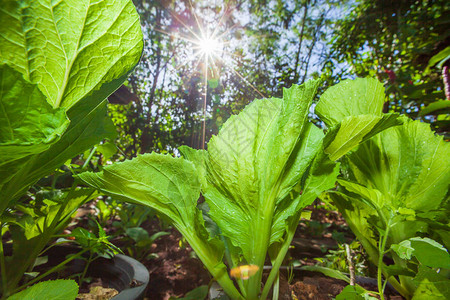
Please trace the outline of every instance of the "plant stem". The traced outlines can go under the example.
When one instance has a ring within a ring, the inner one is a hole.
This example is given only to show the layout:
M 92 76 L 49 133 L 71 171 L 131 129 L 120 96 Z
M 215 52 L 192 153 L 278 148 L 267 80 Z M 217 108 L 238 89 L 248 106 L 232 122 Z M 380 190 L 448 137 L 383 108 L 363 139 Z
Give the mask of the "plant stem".
M 0 263 L 2 282 L 2 298 L 8 296 L 7 288 L 6 269 L 5 259 L 3 245 L 3 238 L 2 240 L 3 234 L 3 225 L 0 221 Z
M 48 243 L 54 233 L 57 228 L 58 230 L 58 225 L 65 224 L 60 219 L 68 203 L 71 198 L 72 194 L 76 189 L 77 185 L 77 181 L 75 181 L 66 196 L 63 203 L 62 203 L 50 225 L 46 226 L 46 221 L 44 226 L 43 231 L 30 250 L 29 254 L 13 272 L 9 276 L 7 284 L 9 289 L 15 290 L 22 289 L 22 287 L 17 288 L 17 286 L 27 269 L 32 266 L 35 260 L 39 255 Z M 30 284 L 27 283 L 23 286 L 27 286 Z M 90 196 L 89 194 L 87 198 Z
M 184 227 L 174 223 L 174 225 L 178 230 L 186 239 L 199 258 L 201 260 L 208 270 L 230 298 L 238 300 L 244 298 L 236 288 L 233 283 L 229 276 L 225 266 L 222 262 L 217 260 L 214 249 L 213 249 L 199 237 L 196 233 L 189 230 L 184 230 Z M 219 267 L 221 263 L 224 267 Z
M 91 250 L 90 253 L 89 258 L 84 268 L 82 275 L 80 277 L 79 281 L 79 285 L 81 286 L 83 282 L 87 271 L 92 261 L 93 256 L 93 252 Z
M 390 217 L 386 225 L 386 230 L 384 235 L 380 235 L 379 247 L 379 251 L 378 266 L 377 275 L 378 289 L 380 297 L 381 300 L 384 300 L 384 289 L 385 285 L 383 285 L 382 278 L 383 262 L 383 258 L 385 253 L 385 249 L 391 223 L 391 219 Z
M 279 285 L 280 281 L 279 277 L 279 273 L 278 271 L 276 278 L 276 279 L 273 285 L 273 296 L 272 300 L 278 300 L 279 294 Z
M 97 146 L 94 146 L 91 151 L 88 157 L 82 167 L 81 170 L 84 171 L 86 167 L 87 167 L 95 152 L 97 148 Z
M 15 293 L 25 288 L 30 285 L 34 284 L 34 283 L 39 281 L 47 276 L 52 273 L 57 271 L 62 267 L 74 259 L 77 258 L 89 250 L 90 249 L 84 249 L 76 254 L 72 256 L 71 256 L 56 266 L 52 268 L 43 274 L 30 281 L 23 285 L 13 291 L 13 293 Z
M 259 296 L 261 291 L 261 285 L 262 281 L 263 269 L 270 243 L 275 201 L 279 191 L 280 185 L 279 181 L 271 191 L 265 202 L 265 206 L 258 213 L 254 227 L 258 229 L 258 231 L 254 238 L 255 240 L 251 263 L 256 265 L 260 268 L 255 275 L 248 280 L 247 295 L 247 299 L 264 299 L 264 295 Z M 271 273 L 275 271 L 274 278 L 268 283 L 269 278 L 265 283 L 264 288 L 268 285 L 269 290 L 276 276 L 279 266 L 276 270 L 272 269 Z M 283 254 L 280 264 L 284 258 Z
M 294 236 L 296 228 L 297 228 L 299 220 L 300 220 L 301 210 L 293 216 L 289 224 L 288 230 L 286 236 L 280 249 L 272 265 L 272 269 L 267 279 L 262 292 L 261 297 L 262 300 L 266 299 L 268 295 L 270 288 L 276 277 L 280 267 L 285 257 Z
M 352 258 L 349 245 L 346 243 L 345 242 L 345 247 L 347 259 L 347 261 L 349 265 L 350 281 L 350 285 L 354 286 L 355 284 L 355 275 L 354 268 L 352 260 Z

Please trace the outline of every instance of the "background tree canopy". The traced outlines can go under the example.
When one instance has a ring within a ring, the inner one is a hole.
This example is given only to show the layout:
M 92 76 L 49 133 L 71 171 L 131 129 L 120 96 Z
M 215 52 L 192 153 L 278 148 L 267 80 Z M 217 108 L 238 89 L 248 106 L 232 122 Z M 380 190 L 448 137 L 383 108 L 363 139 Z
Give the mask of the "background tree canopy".
M 446 0 L 426 1 L 367 1 L 341 1 L 319 0 L 274 1 L 268 0 L 234 1 L 155 1 L 135 0 L 146 40 L 141 62 L 123 89 L 109 100 L 121 104 L 110 104 L 110 113 L 119 131 L 117 144 L 121 156 L 130 157 L 150 151 L 173 152 L 180 144 L 202 149 L 203 139 L 203 107 L 206 106 L 206 141 L 215 133 L 229 116 L 238 112 L 254 98 L 282 96 L 282 88 L 301 83 L 310 78 L 322 78 L 326 87 L 345 78 L 374 76 L 385 84 L 389 100 L 385 106 L 385 111 L 398 112 L 429 122 L 438 133 L 448 134 L 449 120 L 442 73 L 448 53 L 444 51 L 449 45 L 449 6 Z M 206 61 L 198 42 L 207 36 L 212 36 L 220 42 Z

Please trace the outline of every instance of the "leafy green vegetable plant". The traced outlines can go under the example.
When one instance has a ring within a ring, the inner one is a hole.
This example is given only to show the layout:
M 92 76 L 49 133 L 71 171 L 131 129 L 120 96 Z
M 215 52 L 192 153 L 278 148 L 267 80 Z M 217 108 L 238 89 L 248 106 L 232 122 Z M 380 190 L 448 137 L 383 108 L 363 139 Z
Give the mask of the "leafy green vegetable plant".
M 338 249 L 334 250 L 329 250 L 329 253 L 323 257 L 314 259 L 320 262 L 316 265 L 340 271 L 344 273 L 350 273 L 349 266 L 347 262 L 347 257 L 346 250 L 344 244 L 339 244 Z M 359 276 L 363 276 L 368 275 L 364 272 L 367 271 L 367 267 L 365 263 L 363 255 L 360 250 L 361 246 L 357 241 L 353 241 L 349 246 L 353 254 L 352 257 L 352 261 L 354 268 L 355 275 Z
M 116 229 L 113 233 L 113 238 L 119 243 L 126 254 L 138 260 L 148 259 L 156 257 L 156 254 L 151 252 L 151 245 L 159 238 L 170 233 L 162 230 L 150 235 L 148 231 L 140 226 L 145 222 L 157 218 L 152 208 L 145 206 L 128 203 L 122 203 L 109 197 L 105 201 L 99 200 L 96 206 L 99 211 L 97 215 L 100 224 L 105 224 L 102 226 L 107 226 L 106 218 L 109 220 L 114 220 L 111 225 Z M 93 226 L 98 227 L 94 223 Z
M 231 117 L 223 126 L 218 135 L 211 138 L 207 151 L 181 147 L 183 159 L 154 153 L 141 155 L 132 160 L 107 166 L 99 173 L 86 172 L 78 175 L 84 182 L 121 200 L 150 206 L 169 219 L 182 234 L 210 272 L 232 299 L 266 299 L 274 283 L 274 300 L 278 295 L 278 271 L 288 249 L 299 221 L 302 208 L 312 203 L 319 194 L 334 186 L 338 172 L 338 166 L 334 161 L 363 141 L 384 129 L 401 123 L 395 115 L 381 115 L 381 109 L 385 94 L 379 99 L 380 85 L 376 80 L 360 79 L 354 84 L 360 88 L 350 97 L 325 92 L 317 107 L 324 118 L 337 120 L 337 124 L 326 134 L 307 120 L 309 110 L 319 82 L 310 81 L 303 85 L 284 90 L 283 99 L 272 98 L 256 100 L 245 108 L 239 115 Z M 267 258 L 271 261 L 272 269 L 263 287 L 262 280 L 263 267 Z M 352 116 L 344 115 L 335 107 L 352 111 Z M 197 204 L 201 191 L 206 203 Z M 381 108 L 379 113 L 372 113 L 373 104 Z M 322 101 L 331 98 L 332 105 L 321 105 Z M 236 274 L 236 285 L 227 273 Z M 235 272 L 236 268 L 241 268 L 243 273 Z
M 79 277 L 79 284 L 81 285 L 83 282 L 87 271 L 91 263 L 96 259 L 100 257 L 112 258 L 115 254 L 123 252 L 121 250 L 109 241 L 110 237 L 106 235 L 106 233 L 99 223 L 95 223 L 97 224 L 98 234 L 93 233 L 81 227 L 78 227 L 73 230 L 71 234 L 71 237 L 75 238 L 75 242 L 79 244 L 83 250 L 89 251 L 89 256 L 86 260 L 86 263 L 83 271 Z
M 2 242 L 0 245 L 1 291 L 4 298 L 16 289 L 25 271 L 32 267 L 36 258 L 73 209 L 72 204 L 83 202 L 73 200 L 78 192 L 75 185 L 61 203 L 51 207 L 49 217 L 31 215 L 32 209 L 25 212 L 26 220 L 17 222 L 8 216 L 10 211 L 31 186 L 73 157 L 97 144 L 104 138 L 113 137 L 115 131 L 112 123 L 106 116 L 106 97 L 119 87 L 138 61 L 142 50 L 143 42 L 138 15 L 130 0 L 104 0 L 93 2 L 85 0 L 64 0 L 50 3 L 44 0 L 32 1 L 3 0 L 0 15 L 0 108 L 0 194 L 0 219 L 3 236 L 13 221 L 22 226 L 21 241 L 14 244 L 13 255 L 5 258 Z M 36 236 L 36 230 L 41 230 Z
M 357 150 L 345 156 L 342 163 L 343 175 L 338 181 L 341 189 L 327 193 L 329 198 L 334 202 L 367 252 L 371 260 L 378 268 L 378 288 L 382 300 L 384 287 L 382 277 L 386 279 L 407 299 L 447 299 L 450 295 L 448 289 L 449 281 L 445 274 L 450 268 L 450 256 L 443 246 L 430 238 L 441 241 L 449 248 L 449 225 L 448 221 L 449 205 L 448 190 L 450 179 L 450 145 L 430 130 L 429 125 L 420 122 L 405 120 L 403 125 L 387 129 L 359 146 Z M 386 265 L 383 260 L 386 255 L 391 257 L 395 264 L 390 266 Z

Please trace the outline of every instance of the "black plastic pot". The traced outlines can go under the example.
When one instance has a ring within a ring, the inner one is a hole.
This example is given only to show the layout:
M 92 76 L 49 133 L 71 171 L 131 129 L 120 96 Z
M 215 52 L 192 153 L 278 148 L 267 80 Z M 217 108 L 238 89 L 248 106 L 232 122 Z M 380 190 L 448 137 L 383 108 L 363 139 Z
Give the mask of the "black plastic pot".
M 102 278 L 103 282 L 107 283 L 109 287 L 116 289 L 120 293 L 113 297 L 114 300 L 139 300 L 144 298 L 146 289 L 149 281 L 149 274 L 147 268 L 138 261 L 128 256 L 118 254 L 111 260 L 102 259 L 94 261 L 89 269 L 90 276 L 98 277 Z

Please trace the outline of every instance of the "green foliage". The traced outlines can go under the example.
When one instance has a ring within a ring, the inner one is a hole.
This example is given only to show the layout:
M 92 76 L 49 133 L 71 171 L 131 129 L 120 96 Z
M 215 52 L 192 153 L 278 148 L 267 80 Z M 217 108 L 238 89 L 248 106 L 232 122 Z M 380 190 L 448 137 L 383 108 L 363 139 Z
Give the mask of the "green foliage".
M 26 138 L 22 143 L 32 142 L 37 150 L 24 157 L 19 150 L 15 156 L 9 158 L 12 163 L 2 165 L 0 176 L 1 213 L 9 202 L 24 193 L 31 184 L 61 165 L 66 161 L 95 144 L 113 132 L 112 125 L 106 117 L 104 98 L 119 87 L 139 59 L 142 46 L 142 37 L 137 15 L 131 1 L 102 1 L 91 7 L 88 1 L 65 1 L 58 4 L 54 9 L 38 1 L 27 4 L 15 1 L 5 1 L 4 8 L 0 13 L 2 33 L 0 37 L 0 64 L 6 64 L 23 74 L 24 82 L 13 85 L 15 81 L 6 81 L 9 86 L 2 86 L 7 93 L 2 100 L 24 101 L 28 98 L 19 97 L 21 93 L 36 90 L 34 98 L 41 97 L 40 104 L 34 100 L 27 105 L 38 105 L 29 109 L 30 113 L 26 118 L 34 118 L 34 122 L 12 123 L 17 128 L 10 128 L 16 132 L 33 132 L 37 130 L 44 130 L 50 139 L 27 141 L 31 137 L 17 136 Z M 43 127 L 29 131 L 29 124 L 47 124 L 44 117 L 36 114 L 40 108 L 51 111 L 43 105 L 44 98 L 55 110 L 54 120 L 65 126 L 52 133 L 49 128 Z M 13 78 L 20 78 L 20 75 L 3 74 L 2 79 Z M 56 137 L 64 132 L 65 128 L 65 132 L 58 142 L 48 147 L 50 141 L 57 141 Z M 64 110 L 70 122 L 68 129 L 64 114 Z M 13 142 L 6 140 L 1 143 L 3 147 Z M 109 15 L 109 18 L 98 18 L 98 14 Z M 21 116 L 16 114 L 8 117 L 17 119 Z M 107 5 L 115 4 L 113 10 Z M 28 89 L 22 92 L 18 88 Z
M 30 300 L 37 299 L 60 300 L 73 300 L 77 297 L 78 293 L 78 286 L 75 281 L 71 280 L 55 280 L 53 281 L 47 281 L 36 284 L 26 289 L 9 297 L 8 296 L 8 300 Z
M 367 79 L 358 78 L 355 80 L 344 80 L 339 84 L 328 89 L 322 96 L 320 101 L 317 105 L 315 111 L 317 114 L 330 129 L 329 139 L 326 139 L 325 152 L 329 155 L 331 160 L 336 160 L 356 146 L 382 130 L 402 123 L 397 114 L 382 114 L 382 108 L 385 100 L 384 89 L 380 82 L 375 79 L 365 78 Z M 354 105 L 342 105 L 340 99 L 345 99 L 350 103 L 354 103 Z M 363 97 L 364 101 L 359 100 Z
M 139 59 L 143 44 L 138 16 L 131 1 L 123 0 L 109 0 L 99 1 L 94 5 L 87 1 L 61 1 L 53 3 L 46 1 L 18 1 L 8 0 L 3 2 L 0 14 L 0 103 L 3 109 L 0 115 L 0 149 L 3 155 L 0 159 L 0 213 L 2 224 L 2 236 L 9 228 L 15 241 L 13 256 L 4 258 L 3 246 L 0 252 L 2 275 L 2 295 L 6 296 L 15 290 L 24 272 L 33 266 L 35 259 L 52 237 L 68 220 L 76 208 L 90 197 L 82 190 L 76 192 L 76 184 L 63 198 L 51 197 L 39 203 L 32 193 L 29 198 L 20 199 L 32 185 L 58 168 L 72 158 L 97 144 L 105 138 L 113 139 L 115 132 L 112 122 L 106 117 L 106 97 L 121 85 Z
M 416 286 L 412 281 L 411 270 L 417 275 L 417 266 L 423 264 L 448 268 L 448 252 L 429 239 L 416 238 L 417 234 L 439 239 L 443 239 L 434 228 L 441 228 L 448 231 L 448 222 L 446 221 L 448 184 L 450 180 L 450 146 L 439 137 L 435 136 L 427 124 L 405 120 L 403 125 L 388 129 L 364 143 L 354 152 L 346 155 L 343 166 L 343 178 L 339 179 L 340 191 L 328 193 L 366 250 L 371 260 L 377 265 L 379 269 L 404 296 L 410 298 L 414 293 Z M 399 284 L 382 261 L 383 255 L 388 252 L 393 249 L 398 253 L 389 252 L 398 268 L 404 269 Z M 417 259 L 415 262 L 409 259 L 414 252 Z M 433 257 L 433 262 L 429 261 L 431 253 L 436 253 Z
M 450 269 L 450 256 L 447 250 L 442 245 L 431 239 L 427 238 L 414 237 L 403 241 L 399 244 L 394 244 L 390 247 L 396 252 L 399 257 L 403 259 L 410 260 L 412 256 L 415 256 L 419 262 L 423 265 L 434 268 L 439 268 Z
M 86 261 L 83 272 L 79 276 L 79 284 L 81 285 L 85 278 L 86 273 L 91 263 L 96 259 L 100 257 L 111 258 L 118 253 L 122 253 L 122 251 L 117 247 L 109 241 L 109 237 L 104 230 L 100 225 L 101 224 L 96 223 L 97 227 L 97 234 L 93 233 L 81 227 L 78 227 L 73 230 L 71 234 L 71 237 L 75 238 L 75 242 L 83 249 L 80 253 L 89 252 L 89 257 L 86 259 L 85 257 L 78 255 L 81 259 L 87 260 Z
M 139 58 L 143 43 L 138 17 L 132 2 L 124 0 L 115 0 L 101 1 L 93 5 L 88 1 L 67 0 L 50 6 L 42 0 L 26 3 L 9 0 L 3 3 L 4 8 L 0 13 L 2 33 L 0 40 L 0 63 L 6 63 L 24 75 L 25 79 L 36 84 L 54 108 L 62 107 L 69 109 L 80 101 L 98 103 L 119 87 Z
M 346 249 L 343 244 L 339 244 L 338 249 L 334 250 L 330 249 L 328 254 L 327 254 L 322 258 L 315 258 L 318 262 L 317 266 L 321 266 L 333 269 L 345 273 L 349 273 L 349 267 L 347 261 Z M 357 241 L 353 241 L 349 246 L 352 256 L 352 261 L 354 265 L 354 269 L 355 275 L 360 276 L 366 276 L 367 270 L 367 266 L 365 260 L 364 255 L 361 250 L 361 245 Z
M 449 281 L 448 277 L 444 276 L 429 268 L 421 265 L 418 272 L 416 277 L 414 279 L 414 283 L 416 287 L 417 287 L 412 299 L 414 300 L 429 299 L 448 299 L 450 296 Z
M 125 201 L 146 205 L 166 216 L 183 235 L 211 273 L 230 297 L 237 299 L 243 298 L 247 299 L 266 298 L 291 242 L 303 208 L 313 202 L 315 198 L 325 190 L 334 187 L 338 169 L 337 164 L 329 159 L 322 149 L 333 143 L 345 145 L 346 140 L 336 141 L 336 137 L 350 128 L 338 125 L 326 135 L 307 120 L 307 115 L 319 83 L 311 81 L 303 85 L 284 90 L 283 100 L 275 98 L 256 100 L 245 108 L 239 115 L 231 117 L 223 126 L 220 132 L 209 141 L 207 150 L 196 150 L 186 147 L 179 148 L 185 158 L 175 158 L 154 153 L 142 155 L 132 160 L 107 166 L 99 173 L 83 173 L 77 176 L 89 185 Z M 228 270 L 243 264 L 255 265 L 260 269 L 247 281 L 238 280 L 239 293 L 228 275 Z M 273 268 L 261 292 L 262 269 L 268 253 L 272 262 Z M 201 210 L 196 205 L 201 191 L 206 201 Z M 339 99 L 343 105 L 359 105 L 344 97 Z M 357 124 L 353 129 L 355 135 L 360 135 L 362 124 Z M 324 117 L 333 113 L 324 106 L 320 112 Z M 229 268 L 221 261 L 225 252 Z M 365 93 L 360 96 L 365 101 L 373 101 L 369 98 L 364 98 Z M 382 124 L 379 128 L 388 127 L 393 124 Z M 371 137 L 366 132 L 361 139 Z
M 437 68 L 442 68 L 442 67 L 446 61 L 450 59 L 450 45 L 443 50 L 438 53 L 431 58 L 428 63 L 427 68 L 425 71 L 425 72 L 429 71 L 429 69 L 437 64 Z
M 344 288 L 340 294 L 336 296 L 335 300 L 373 300 L 378 299 L 378 298 L 371 296 L 368 291 L 358 286 L 353 286 L 349 285 Z
M 0 83 L 0 96 L 2 107 L 2 111 L 0 117 L 0 146 L 2 150 L 2 156 L 0 159 L 0 166 L 5 165 L 30 155 L 40 153 L 46 150 L 53 144 L 57 142 L 68 126 L 69 122 L 63 109 L 54 109 L 47 102 L 45 97 L 36 86 L 23 79 L 22 75 L 7 65 L 0 65 L 0 77 L 2 80 Z
M 436 64 L 448 55 L 448 32 L 449 20 L 447 13 L 449 8 L 448 1 L 440 0 L 412 1 L 414 0 L 392 2 L 381 0 L 362 0 L 356 2 L 355 6 L 347 16 L 338 21 L 329 43 L 330 49 L 329 64 L 335 67 L 330 71 L 336 80 L 352 76 L 375 76 L 385 84 L 389 101 L 385 107 L 385 112 L 399 112 L 407 115 L 412 118 L 417 118 L 421 107 L 426 106 L 435 101 L 445 99 L 443 82 L 441 76 L 442 64 Z M 431 123 L 436 131 L 448 134 L 448 125 L 441 122 L 436 117 L 430 116 L 421 120 Z
M 350 279 L 344 274 L 341 271 L 327 267 L 319 266 L 302 266 L 301 269 L 303 270 L 310 271 L 319 272 L 327 276 L 337 279 L 342 280 L 348 283 L 350 283 Z

